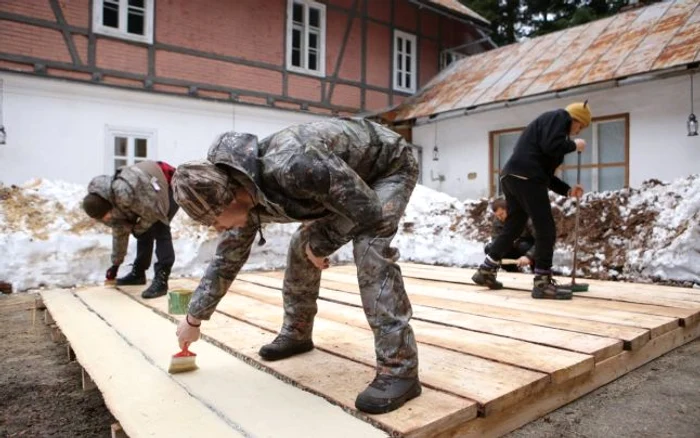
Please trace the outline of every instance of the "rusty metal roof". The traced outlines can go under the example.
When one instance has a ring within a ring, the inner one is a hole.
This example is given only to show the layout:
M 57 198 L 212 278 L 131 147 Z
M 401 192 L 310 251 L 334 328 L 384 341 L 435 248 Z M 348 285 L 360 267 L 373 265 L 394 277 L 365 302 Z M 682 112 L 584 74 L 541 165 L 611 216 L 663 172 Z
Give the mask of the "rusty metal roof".
M 426 3 L 431 3 L 442 7 L 458 13 L 458 14 L 470 17 L 478 20 L 483 22 L 487 24 L 490 22 L 485 18 L 466 6 L 461 3 L 457 0 L 427 0 Z
M 390 112 L 396 122 L 493 103 L 502 102 L 545 93 L 564 90 L 656 71 L 700 61 L 700 0 L 676 0 L 657 3 L 647 7 L 628 11 L 614 16 L 500 48 L 464 59 L 438 74 L 421 91 Z

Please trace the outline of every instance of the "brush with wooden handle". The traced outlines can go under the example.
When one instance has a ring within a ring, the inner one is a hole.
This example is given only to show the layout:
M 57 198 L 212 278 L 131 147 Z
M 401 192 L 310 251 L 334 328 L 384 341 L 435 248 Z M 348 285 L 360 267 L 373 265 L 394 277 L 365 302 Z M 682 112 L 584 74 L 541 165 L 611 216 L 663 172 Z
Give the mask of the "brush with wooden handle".
M 178 353 L 172 356 L 168 371 L 171 374 L 186 372 L 195 370 L 199 367 L 196 364 L 196 354 L 190 351 L 189 350 L 189 344 L 185 344 L 184 348 Z

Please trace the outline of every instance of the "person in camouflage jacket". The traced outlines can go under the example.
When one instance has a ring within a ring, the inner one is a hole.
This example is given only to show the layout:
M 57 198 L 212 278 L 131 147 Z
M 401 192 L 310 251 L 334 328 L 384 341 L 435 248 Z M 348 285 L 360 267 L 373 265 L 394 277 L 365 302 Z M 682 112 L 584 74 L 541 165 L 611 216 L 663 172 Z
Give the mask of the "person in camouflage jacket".
M 327 257 L 352 240 L 363 307 L 374 336 L 377 367 L 375 380 L 357 397 L 356 407 L 364 412 L 381 413 L 396 409 L 421 393 L 416 342 L 410 323 L 412 311 L 398 264 L 399 250 L 390 246 L 417 180 L 418 165 L 410 146 L 401 136 L 383 126 L 364 120 L 333 119 L 288 127 L 259 142 L 254 135 L 231 132 L 221 135 L 209 149 L 207 159 L 186 163 L 177 168 L 173 180 L 175 199 L 187 214 L 197 221 L 214 227 L 223 233 L 215 255 L 191 300 L 188 313 L 177 329 L 181 348 L 198 339 L 201 320 L 208 320 L 248 258 L 257 233 L 262 237 L 262 223 L 302 222 L 290 242 L 283 286 L 284 321 L 277 339 L 259 349 L 259 355 L 266 360 L 278 360 L 313 349 L 312 334 L 322 271 L 330 265 Z
M 145 298 L 153 298 L 167 294 L 169 276 L 175 258 L 170 227 L 170 222 L 178 210 L 178 206 L 174 201 L 170 183 L 175 169 L 166 163 L 146 160 L 133 165 L 119 168 L 114 175 L 103 175 L 93 178 L 88 187 L 88 194 L 84 197 L 82 205 L 88 215 L 112 228 L 113 240 L 111 260 L 113 265 L 107 270 L 106 280 L 114 280 L 127 252 L 129 234 L 133 233 L 137 240 L 137 254 L 131 272 L 125 276 L 116 280 L 117 285 L 138 285 L 146 283 L 145 271 L 150 267 L 155 240 L 157 262 L 154 267 L 155 275 L 152 284 L 141 294 Z

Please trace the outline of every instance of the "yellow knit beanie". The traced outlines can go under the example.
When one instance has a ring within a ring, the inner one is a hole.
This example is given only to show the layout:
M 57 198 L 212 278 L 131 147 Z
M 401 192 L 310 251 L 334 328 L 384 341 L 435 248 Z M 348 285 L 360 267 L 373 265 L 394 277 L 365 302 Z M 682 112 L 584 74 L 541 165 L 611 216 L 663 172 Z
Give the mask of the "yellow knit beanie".
M 568 105 L 565 109 L 574 120 L 578 121 L 582 124 L 584 129 L 588 127 L 591 124 L 592 114 L 587 100 L 584 102 L 578 102 Z

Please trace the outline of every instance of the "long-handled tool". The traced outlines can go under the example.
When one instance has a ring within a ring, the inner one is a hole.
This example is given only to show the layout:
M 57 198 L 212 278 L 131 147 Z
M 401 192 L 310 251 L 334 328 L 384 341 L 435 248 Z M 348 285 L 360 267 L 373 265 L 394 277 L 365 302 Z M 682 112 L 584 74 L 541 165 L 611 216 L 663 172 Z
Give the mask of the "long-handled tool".
M 584 292 L 588 291 L 589 285 L 586 283 L 576 283 L 576 275 L 578 260 L 577 261 L 578 244 L 579 222 L 580 200 L 578 196 L 576 199 L 575 226 L 574 235 L 574 251 L 573 258 L 572 281 L 570 288 L 571 292 Z M 581 185 L 581 151 L 578 152 L 577 173 L 577 185 Z

